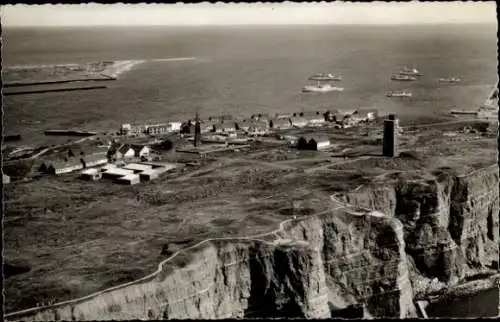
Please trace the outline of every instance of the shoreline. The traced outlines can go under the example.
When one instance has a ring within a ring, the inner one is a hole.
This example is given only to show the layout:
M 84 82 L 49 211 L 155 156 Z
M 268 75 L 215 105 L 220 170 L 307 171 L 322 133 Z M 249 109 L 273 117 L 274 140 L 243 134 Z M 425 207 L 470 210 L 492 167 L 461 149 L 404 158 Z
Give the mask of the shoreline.
M 10 72 L 31 72 L 35 74 L 43 70 L 53 70 L 62 69 L 70 75 L 64 74 L 60 79 L 52 74 L 44 79 L 38 80 L 30 80 L 28 76 L 26 79 L 8 81 L 4 79 L 4 87 L 18 87 L 36 85 L 49 85 L 63 83 L 67 83 L 87 81 L 106 81 L 117 80 L 119 76 L 129 71 L 134 67 L 141 64 L 151 62 L 165 62 L 192 61 L 198 59 L 195 57 L 171 57 L 173 58 L 150 59 L 115 60 L 107 61 L 104 60 L 91 62 L 78 63 L 56 64 L 24 65 L 4 66 L 4 73 L 7 74 Z

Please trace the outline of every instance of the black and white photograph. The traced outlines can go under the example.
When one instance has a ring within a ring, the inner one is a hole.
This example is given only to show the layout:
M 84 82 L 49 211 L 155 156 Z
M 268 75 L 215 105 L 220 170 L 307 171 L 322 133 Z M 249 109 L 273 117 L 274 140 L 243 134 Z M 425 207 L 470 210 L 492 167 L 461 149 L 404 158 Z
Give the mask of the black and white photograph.
M 3 308 L 5 321 L 75 321 L 201 319 L 373 319 L 494 318 L 499 316 L 499 239 L 498 76 L 497 3 L 493 1 L 288 2 L 268 3 L 143 3 L 5 4 L 0 6 L 2 87 L 2 168 Z

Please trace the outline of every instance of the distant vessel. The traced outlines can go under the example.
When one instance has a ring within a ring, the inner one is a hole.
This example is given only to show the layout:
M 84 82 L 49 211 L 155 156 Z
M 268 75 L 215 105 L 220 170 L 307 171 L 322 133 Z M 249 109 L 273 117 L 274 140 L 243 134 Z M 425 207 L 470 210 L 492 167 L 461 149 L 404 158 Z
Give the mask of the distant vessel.
M 460 78 L 452 77 L 448 78 L 441 78 L 440 77 L 439 82 L 448 83 L 459 83 L 461 81 Z
M 343 91 L 344 89 L 343 87 L 339 87 L 333 86 L 329 84 L 320 84 L 319 82 L 315 85 L 307 85 L 303 87 L 302 91 L 305 92 L 322 92 L 339 91 Z
M 478 113 L 478 111 L 476 110 L 451 110 L 450 112 L 451 114 L 460 115 L 477 115 Z
M 405 91 L 392 91 L 387 93 L 386 96 L 389 97 L 412 97 L 412 93 L 408 91 L 404 90 Z
M 391 76 L 391 80 L 400 81 L 415 81 L 416 79 L 416 77 L 407 75 L 398 75 L 396 74 Z
M 342 77 L 341 76 L 337 76 L 330 73 L 319 73 L 309 77 L 309 80 L 326 81 L 341 81 L 342 79 Z
M 423 74 L 414 67 L 412 68 L 408 68 L 406 65 L 399 73 L 400 75 L 415 76 L 422 76 Z

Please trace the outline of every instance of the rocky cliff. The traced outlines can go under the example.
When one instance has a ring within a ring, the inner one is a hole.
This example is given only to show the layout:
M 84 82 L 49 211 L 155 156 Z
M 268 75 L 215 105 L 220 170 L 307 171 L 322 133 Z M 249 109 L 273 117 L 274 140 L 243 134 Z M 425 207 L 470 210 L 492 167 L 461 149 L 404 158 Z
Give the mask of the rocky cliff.
M 411 272 L 414 291 L 418 294 L 426 291 L 429 286 L 434 289 L 455 284 L 464 277 L 476 274 L 486 269 L 498 269 L 499 229 L 499 180 L 498 169 L 496 165 L 475 171 L 466 175 L 455 174 L 449 168 L 431 174 L 397 174 L 371 186 L 364 187 L 358 191 L 346 195 L 346 201 L 352 204 L 378 210 L 393 218 L 397 218 L 404 225 L 405 252 L 408 258 L 408 265 Z
M 320 318 L 331 317 L 332 311 L 362 303 L 370 316 L 403 318 L 415 316 L 414 295 L 428 291 L 432 281 L 438 287 L 455 284 L 461 278 L 495 265 L 493 258 L 498 258 L 499 229 L 498 170 L 496 166 L 483 169 L 464 176 L 445 170 L 431 174 L 393 173 L 347 194 L 331 196 L 336 206 L 329 213 L 290 220 L 282 224 L 279 230 L 257 239 L 222 239 L 203 242 L 174 256 L 160 265 L 158 272 L 142 279 L 76 300 L 8 315 L 7 320 L 84 320 L 259 317 L 291 317 Z

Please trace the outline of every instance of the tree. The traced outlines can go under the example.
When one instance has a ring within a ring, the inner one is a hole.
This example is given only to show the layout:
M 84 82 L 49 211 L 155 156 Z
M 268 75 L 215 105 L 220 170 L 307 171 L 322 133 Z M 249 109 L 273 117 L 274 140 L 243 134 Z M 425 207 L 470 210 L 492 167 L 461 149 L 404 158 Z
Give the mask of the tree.
M 274 127 L 273 121 L 271 119 L 269 122 L 269 127 L 272 128 Z
M 304 113 L 302 112 L 300 112 L 299 116 L 302 117 L 304 116 Z

